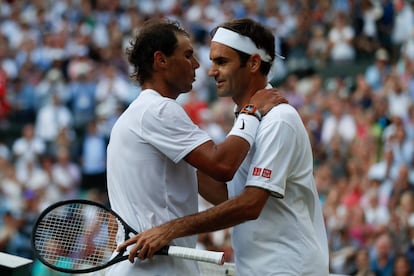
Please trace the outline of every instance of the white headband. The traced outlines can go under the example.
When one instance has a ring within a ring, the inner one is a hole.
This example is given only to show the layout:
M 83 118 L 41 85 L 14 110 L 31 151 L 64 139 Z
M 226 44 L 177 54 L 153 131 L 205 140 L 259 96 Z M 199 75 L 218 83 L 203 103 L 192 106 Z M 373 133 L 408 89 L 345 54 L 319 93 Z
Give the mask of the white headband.
M 262 60 L 266 62 L 271 62 L 272 60 L 271 56 L 269 55 L 262 49 L 257 48 L 255 44 L 249 37 L 245 36 L 231 30 L 225 28 L 219 27 L 216 32 L 212 40 L 212 41 L 220 43 L 240 51 L 251 55 L 254 54 L 259 54 Z M 283 59 L 285 58 L 277 54 L 275 55 Z

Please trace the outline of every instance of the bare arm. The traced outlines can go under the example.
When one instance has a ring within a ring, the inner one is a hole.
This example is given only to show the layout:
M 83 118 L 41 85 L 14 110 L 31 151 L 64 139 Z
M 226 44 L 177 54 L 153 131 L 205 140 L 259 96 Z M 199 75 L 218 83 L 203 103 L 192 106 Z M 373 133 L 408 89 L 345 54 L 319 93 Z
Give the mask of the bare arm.
M 221 143 L 216 145 L 211 141 L 206 142 L 189 153 L 184 159 L 184 160 L 201 171 L 219 181 L 227 181 L 232 179 L 236 171 L 247 154 L 250 147 L 249 143 L 244 139 L 238 136 L 230 135 Z M 250 100 L 250 103 L 256 105 L 263 115 L 264 115 L 276 105 L 283 103 L 287 103 L 287 100 L 279 93 L 277 89 L 262 89 L 255 93 Z
M 215 205 L 217 205 L 223 202 L 228 199 L 228 196 L 227 187 L 226 183 L 220 182 L 215 180 L 204 173 L 203 173 L 199 171 L 197 172 L 198 182 L 198 190 L 200 195 L 206 200 L 211 203 Z
M 153 254 L 176 238 L 224 229 L 246 221 L 256 219 L 259 215 L 269 196 L 269 191 L 255 187 L 247 187 L 242 194 L 232 199 L 226 201 L 221 204 L 199 213 L 176 219 L 161 225 L 145 231 L 126 241 L 118 247 L 118 252 L 130 245 L 135 244 L 130 252 L 129 261 L 133 262 L 138 251 L 139 259 L 152 258 Z
M 196 148 L 187 155 L 184 160 L 199 170 L 219 181 L 228 181 L 232 179 L 235 173 L 249 151 L 250 146 L 247 141 L 240 137 L 231 135 L 226 138 L 223 142 L 217 145 L 211 140 L 203 144 Z

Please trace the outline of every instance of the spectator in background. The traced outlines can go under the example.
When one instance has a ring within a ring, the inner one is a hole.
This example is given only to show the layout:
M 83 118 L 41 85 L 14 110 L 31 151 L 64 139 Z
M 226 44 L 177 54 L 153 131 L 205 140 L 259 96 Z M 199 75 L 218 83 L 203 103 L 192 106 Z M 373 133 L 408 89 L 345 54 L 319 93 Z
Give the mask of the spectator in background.
M 51 33 L 49 32 L 42 32 L 41 34 L 41 38 L 43 43 L 38 43 L 31 53 L 31 61 L 36 67 L 37 68 L 43 72 L 49 70 L 52 66 L 54 58 L 52 49 L 53 47 L 53 37 Z
M 376 238 L 374 242 L 375 242 L 374 246 L 371 250 L 370 255 L 370 267 L 373 272 L 377 275 L 392 275 L 394 267 L 395 256 L 395 252 L 393 251 L 393 247 L 392 240 L 389 233 L 386 232 L 381 234 Z
M 379 128 L 379 132 L 380 132 L 382 136 L 384 131 L 385 133 L 385 129 L 390 125 L 391 121 L 391 119 L 388 113 L 388 102 L 387 100 L 384 96 L 380 95 L 376 97 L 373 97 L 373 105 L 372 109 L 373 113 L 373 117 L 374 125 Z M 380 147 L 382 147 L 382 144 L 380 144 Z
M 13 213 L 8 210 L 5 211 L 0 213 L 2 217 L 1 216 L 0 233 L 0 250 L 3 252 L 13 252 L 14 254 L 18 253 L 10 244 L 15 236 L 17 232 L 19 224 L 19 221 L 14 217 Z
M 0 160 L 2 163 L 0 167 L 1 174 L 0 179 L 1 183 L 0 188 L 0 198 L 5 204 L 5 208 L 9 211 L 14 214 L 18 214 L 22 212 L 25 203 L 23 198 L 24 188 L 24 184 L 17 179 L 16 170 L 13 163 L 6 160 Z
M 396 173 L 402 165 L 408 166 L 411 165 L 414 159 L 414 141 L 408 138 L 407 140 L 406 131 L 401 125 L 396 128 L 395 132 L 391 135 L 387 142 L 386 141 L 385 150 L 391 151 L 393 159 L 391 165 L 390 176 L 394 178 L 399 173 Z
M 50 98 L 48 103 L 40 108 L 37 114 L 35 125 L 35 132 L 37 136 L 45 142 L 47 147 L 46 152 L 51 155 L 53 149 L 53 145 L 62 129 L 70 129 L 73 124 L 73 117 L 71 111 L 65 105 L 61 103 L 61 100 L 58 95 L 58 91 L 54 91 Z
M 36 86 L 36 106 L 37 110 L 48 104 L 51 100 L 54 94 L 58 94 L 57 95 L 59 99 L 62 104 L 66 105 L 69 99 L 69 94 L 67 90 L 67 85 L 63 75 L 60 69 L 56 66 L 57 67 L 53 67 L 46 72 L 44 77 Z
M 5 71 L 0 67 L 0 122 L 4 122 L 8 115 L 11 107 L 6 96 L 7 89 L 8 77 Z M 0 47 L 4 47 L 2 46 L 0 46 Z
M 19 138 L 14 141 L 12 148 L 13 159 L 15 163 L 17 170 L 24 169 L 28 163 L 38 164 L 41 155 L 46 152 L 46 145 L 44 141 L 39 137 L 35 133 L 34 125 L 29 123 L 23 126 L 21 134 Z
M 304 101 L 304 98 L 302 94 L 298 91 L 298 86 L 299 78 L 296 74 L 292 74 L 288 76 L 287 76 L 285 81 L 282 86 L 283 91 L 286 98 L 292 106 L 299 110 L 303 105 Z
M 410 106 L 408 108 L 406 115 L 402 118 L 403 120 L 404 128 L 406 131 L 407 139 L 411 139 L 410 140 L 414 139 L 414 102 L 412 101 L 409 102 L 411 103 Z
M 358 105 L 361 106 L 364 111 L 371 110 L 373 102 L 373 96 L 374 96 L 372 87 L 368 84 L 367 78 L 362 74 L 358 74 L 355 78 L 355 87 L 351 95 L 351 99 L 353 103 Z
M 410 220 L 409 223 L 408 231 L 407 236 L 407 244 L 403 245 L 402 246 L 402 252 L 405 253 L 409 261 L 411 269 L 413 269 L 414 267 L 414 220 Z
M 356 50 L 360 56 L 360 59 L 365 59 L 370 57 L 375 51 L 378 47 L 379 43 L 378 36 L 377 24 L 379 20 L 383 15 L 383 8 L 381 4 L 380 0 L 363 0 L 358 2 L 354 8 L 356 15 L 356 26 L 354 27 L 355 31 L 355 44 Z
M 311 62 L 307 54 L 308 45 L 311 35 L 309 27 L 310 21 L 310 17 L 307 10 L 301 11 L 296 11 L 290 16 L 294 17 L 295 23 L 295 27 L 290 33 L 286 35 L 285 39 L 286 47 L 286 66 L 290 72 L 296 72 L 301 73 L 305 72 L 311 68 Z
M 347 104 L 345 100 L 336 95 L 331 95 L 328 101 L 329 114 L 324 118 L 322 127 L 321 140 L 324 145 L 328 145 L 337 134 L 346 147 L 354 138 L 356 134 L 356 124 L 355 120 L 348 112 L 347 108 Z
M 378 40 L 380 47 L 382 47 L 386 49 L 391 53 L 391 39 L 393 30 L 395 10 L 394 9 L 394 0 L 383 0 L 381 1 L 383 12 L 383 14 L 381 18 L 377 21 L 378 33 Z
M 393 1 L 395 14 L 394 17 L 394 22 L 392 31 L 391 36 L 392 50 L 392 54 L 394 58 L 399 56 L 401 50 L 401 46 L 403 45 L 405 41 L 411 37 L 413 33 L 414 24 L 414 20 L 413 3 L 410 1 L 401 0 Z
M 409 107 L 412 103 L 412 101 L 406 87 L 403 86 L 400 78 L 395 74 L 389 74 L 386 78 L 385 82 L 383 83 L 382 92 L 388 100 L 388 109 L 390 117 L 398 116 L 402 118 L 406 117 Z
M 350 275 L 357 276 L 377 276 L 371 271 L 370 267 L 369 260 L 369 251 L 365 248 L 360 248 L 355 254 L 355 271 Z
M 31 245 L 31 239 L 32 229 L 35 222 L 38 216 L 40 209 L 39 205 L 40 203 L 40 198 L 37 194 L 32 191 L 27 190 L 24 194 L 24 208 L 20 214 L 12 214 L 13 217 L 11 219 L 15 230 L 12 236 L 7 244 L 7 252 L 14 255 L 19 256 L 30 259 L 34 259 L 33 251 Z
M 326 64 L 329 57 L 328 45 L 328 41 L 325 34 L 324 26 L 320 25 L 316 25 L 312 27 L 312 35 L 309 42 L 307 46 L 307 53 L 313 66 L 317 68 L 323 68 Z
M 104 109 L 107 117 L 101 119 L 107 119 L 117 112 L 118 107 L 124 107 L 129 104 L 131 91 L 130 92 L 130 87 L 126 79 L 122 77 L 117 68 L 113 65 L 109 63 L 104 63 L 102 66 L 102 71 L 98 78 L 96 88 L 95 95 L 96 99 L 97 109 Z
M 71 111 L 73 115 L 74 123 L 74 127 L 79 137 L 82 137 L 85 131 L 87 124 L 94 119 L 96 110 L 96 81 L 91 70 L 90 66 L 85 66 L 85 68 L 81 69 L 69 79 L 68 87 L 69 101 L 69 106 Z
M 371 188 L 363 196 L 366 201 L 365 204 L 361 204 L 364 208 L 365 215 L 367 223 L 375 229 L 382 229 L 386 228 L 390 220 L 390 213 L 389 209 L 387 205 L 381 204 L 380 200 L 380 196 L 378 188 Z
M 375 93 L 380 93 L 386 78 L 391 72 L 391 67 L 388 63 L 389 59 L 388 51 L 382 48 L 375 52 L 375 63 L 366 68 L 365 73 L 365 77 L 367 82 L 371 88 Z
M 398 254 L 395 258 L 394 265 L 394 271 L 392 275 L 395 276 L 412 276 L 412 268 L 411 268 L 409 260 L 406 255 L 402 254 Z
M 21 77 L 23 76 L 18 76 L 13 82 L 10 87 L 10 91 L 9 98 L 11 109 L 11 119 L 18 124 L 23 125 L 29 123 L 34 123 L 35 121 L 37 109 L 37 99 L 35 85 L 28 80 Z
M 12 161 L 11 158 L 12 157 L 10 148 L 9 147 L 5 141 L 1 138 L 0 139 L 0 179 L 2 175 L 2 165 Z
M 102 134 L 98 132 L 96 120 L 92 120 L 88 124 L 86 133 L 81 143 L 81 152 L 80 156 L 81 160 L 81 171 L 82 175 L 81 188 L 81 192 L 88 192 L 92 190 L 97 190 L 102 198 L 103 200 L 106 196 L 106 153 L 107 141 Z
M 0 71 L 2 75 L 1 78 L 7 77 L 8 80 L 12 80 L 16 78 L 17 77 L 19 72 L 18 71 L 19 69 L 17 64 L 12 55 L 12 50 L 9 46 L 8 40 L 4 40 L 2 41 L 0 37 Z M 2 83 L 5 80 L 1 80 Z
M 398 59 L 394 64 L 394 68 L 393 73 L 395 73 L 399 79 L 404 89 L 407 89 L 412 101 L 414 98 L 413 82 L 414 70 L 414 32 L 407 40 L 401 48 L 401 53 Z
M 93 72 L 94 64 L 93 60 L 88 56 L 89 54 L 89 50 L 87 46 L 82 45 L 78 47 L 69 60 L 67 66 L 67 72 L 69 80 L 75 80 L 82 76 L 83 75 L 87 75 L 92 73 Z
M 408 230 L 414 218 L 414 187 L 403 187 L 406 184 L 400 183 L 396 183 L 395 191 L 395 195 L 400 194 L 400 196 L 396 197 L 397 201 L 395 206 L 390 206 L 390 210 L 393 212 L 396 225 L 395 224 L 394 234 L 400 242 L 397 244 L 401 244 L 406 241 Z M 400 184 L 402 187 L 398 187 Z
M 353 42 L 355 34 L 353 28 L 349 24 L 347 20 L 347 14 L 343 12 L 338 12 L 334 20 L 334 23 L 328 32 L 329 46 L 330 60 L 335 63 L 349 63 L 355 60 L 355 49 L 353 45 Z
M 402 128 L 404 127 L 403 124 L 402 118 L 399 116 L 390 117 L 390 122 L 385 128 L 382 133 L 382 135 L 381 139 L 383 140 L 385 147 L 385 149 L 390 149 L 385 146 L 388 146 L 391 142 L 395 141 L 395 134 L 397 130 Z
M 371 183 L 371 187 L 378 187 L 380 196 L 380 203 L 387 206 L 389 208 L 388 203 L 389 205 L 390 196 L 393 184 L 392 181 L 391 172 L 395 170 L 393 166 L 393 156 L 392 151 L 384 150 L 379 161 L 371 163 L 368 167 L 367 172 L 366 170 L 366 175 Z
M 80 166 L 76 163 L 74 163 L 71 159 L 70 153 L 67 147 L 61 146 L 56 153 L 56 162 L 53 163 L 52 168 L 52 177 L 57 187 L 59 187 L 61 192 L 60 197 L 62 199 L 66 199 L 75 198 L 79 196 L 79 192 L 81 177 L 81 173 Z

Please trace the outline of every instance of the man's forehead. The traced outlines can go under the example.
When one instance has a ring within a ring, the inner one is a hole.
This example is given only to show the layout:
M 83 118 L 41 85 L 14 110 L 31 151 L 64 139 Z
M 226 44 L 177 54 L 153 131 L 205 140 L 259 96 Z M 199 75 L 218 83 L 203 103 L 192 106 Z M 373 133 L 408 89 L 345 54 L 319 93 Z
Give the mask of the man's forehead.
M 222 57 L 232 57 L 236 55 L 236 50 L 235 50 L 232 48 L 221 43 L 212 41 L 210 47 L 210 56 L 211 58 Z

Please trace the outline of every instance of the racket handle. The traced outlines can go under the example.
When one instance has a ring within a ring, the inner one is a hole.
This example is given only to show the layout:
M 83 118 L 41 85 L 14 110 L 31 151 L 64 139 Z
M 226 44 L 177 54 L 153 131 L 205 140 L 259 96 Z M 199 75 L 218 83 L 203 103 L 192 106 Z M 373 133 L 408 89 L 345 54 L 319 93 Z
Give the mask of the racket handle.
M 222 265 L 224 264 L 224 253 L 222 252 L 218 252 L 191 248 L 176 246 L 169 246 L 167 255 L 193 260 L 212 263 Z

